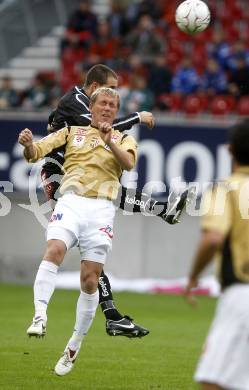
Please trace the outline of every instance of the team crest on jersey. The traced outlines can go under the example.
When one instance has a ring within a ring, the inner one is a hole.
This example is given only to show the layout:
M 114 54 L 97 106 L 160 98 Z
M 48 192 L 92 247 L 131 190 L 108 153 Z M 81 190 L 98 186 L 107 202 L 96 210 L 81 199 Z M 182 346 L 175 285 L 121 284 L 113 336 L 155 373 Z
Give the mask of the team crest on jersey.
M 73 146 L 75 146 L 80 147 L 84 145 L 85 140 L 86 136 L 86 132 L 88 132 L 84 129 L 80 128 L 79 127 L 76 131 L 73 141 Z

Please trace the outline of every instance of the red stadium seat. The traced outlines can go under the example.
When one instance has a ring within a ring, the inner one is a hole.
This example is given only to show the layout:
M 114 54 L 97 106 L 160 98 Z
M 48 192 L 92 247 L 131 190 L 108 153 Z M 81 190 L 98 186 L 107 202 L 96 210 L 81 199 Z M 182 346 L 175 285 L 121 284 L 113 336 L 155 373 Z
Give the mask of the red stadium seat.
M 191 36 L 183 32 L 175 25 L 171 26 L 170 26 L 169 30 L 167 33 L 167 38 L 169 41 L 173 41 L 175 40 L 179 42 L 189 41 L 191 40 Z
M 226 32 L 226 36 L 228 41 L 231 43 L 238 41 L 240 38 L 240 31 L 232 24 L 228 25 L 225 30 Z
M 244 44 L 248 47 L 249 47 L 249 6 L 248 9 L 248 18 L 246 22 L 244 18 L 244 22 L 242 22 L 243 28 L 242 28 L 240 36 L 241 40 L 243 40 Z
M 208 110 L 209 104 L 209 98 L 207 94 L 205 93 L 199 93 L 198 96 L 201 101 L 202 107 L 204 111 L 207 110 Z
M 249 96 L 243 96 L 245 97 L 241 97 L 238 103 L 237 107 L 237 111 L 239 115 L 244 115 L 249 116 Z
M 168 42 L 168 48 L 166 57 L 167 59 L 168 66 L 174 71 L 175 71 L 177 67 L 182 60 L 184 56 L 184 51 L 183 46 L 179 40 L 173 39 Z
M 198 46 L 198 45 L 203 47 L 203 49 L 205 48 L 205 44 L 206 44 L 212 40 L 213 32 L 212 28 L 208 27 L 210 28 L 208 28 L 202 32 L 191 36 L 191 38 L 195 45 Z
M 188 95 L 185 100 L 183 106 L 183 110 L 184 110 L 186 114 L 194 115 L 199 113 L 203 111 L 203 106 L 201 98 L 197 95 Z
M 69 47 L 64 49 L 62 56 L 61 67 L 60 77 L 61 81 L 60 83 L 61 87 L 64 92 L 70 88 L 74 85 L 76 85 L 80 83 L 80 71 L 79 73 L 80 65 L 84 58 L 84 54 L 83 50 Z
M 212 114 L 217 115 L 223 115 L 231 113 L 233 110 L 235 105 L 235 101 L 233 97 L 232 96 L 220 95 L 220 96 L 213 97 L 215 98 L 211 101 L 210 109 Z
M 219 18 L 221 22 L 223 27 L 225 27 L 230 26 L 233 21 L 243 19 L 243 12 L 241 8 L 239 3 L 237 1 L 233 1 L 229 0 L 229 4 L 224 3 L 222 7 L 219 9 L 218 14 L 218 18 Z
M 163 105 L 168 109 L 171 111 L 178 111 L 181 109 L 182 103 L 182 97 L 180 94 L 174 93 L 164 93 L 166 94 L 161 94 L 158 99 L 158 102 L 162 105 Z

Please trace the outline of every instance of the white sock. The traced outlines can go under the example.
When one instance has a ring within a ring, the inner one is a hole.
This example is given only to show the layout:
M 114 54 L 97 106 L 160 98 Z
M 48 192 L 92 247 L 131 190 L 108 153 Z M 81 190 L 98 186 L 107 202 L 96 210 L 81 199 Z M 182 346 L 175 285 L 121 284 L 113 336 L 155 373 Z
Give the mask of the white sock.
M 73 334 L 69 341 L 67 346 L 72 350 L 76 350 L 80 348 L 82 340 L 87 333 L 90 327 L 95 316 L 96 311 L 99 301 L 99 292 L 98 290 L 93 294 L 88 294 L 84 292 L 81 292 L 78 299 L 76 313 L 76 320 Z
M 47 318 L 46 312 L 48 304 L 53 293 L 55 288 L 58 266 L 51 262 L 43 260 L 40 265 L 37 273 L 34 285 L 34 297 L 35 313 L 35 317 L 40 316 L 46 320 Z

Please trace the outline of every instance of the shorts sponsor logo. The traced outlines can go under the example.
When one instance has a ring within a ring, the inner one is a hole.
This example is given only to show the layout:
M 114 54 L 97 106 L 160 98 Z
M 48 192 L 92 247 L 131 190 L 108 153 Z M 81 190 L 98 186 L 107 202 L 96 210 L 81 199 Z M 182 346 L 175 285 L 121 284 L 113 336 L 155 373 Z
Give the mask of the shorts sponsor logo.
M 101 231 L 107 234 L 109 237 L 110 238 L 112 239 L 113 237 L 113 230 L 111 226 L 110 225 L 106 225 L 108 226 L 98 229 Z
M 50 217 L 50 222 L 57 221 L 57 220 L 60 221 L 62 219 L 63 215 L 63 213 L 55 213 L 57 214 L 52 214 L 51 219 Z

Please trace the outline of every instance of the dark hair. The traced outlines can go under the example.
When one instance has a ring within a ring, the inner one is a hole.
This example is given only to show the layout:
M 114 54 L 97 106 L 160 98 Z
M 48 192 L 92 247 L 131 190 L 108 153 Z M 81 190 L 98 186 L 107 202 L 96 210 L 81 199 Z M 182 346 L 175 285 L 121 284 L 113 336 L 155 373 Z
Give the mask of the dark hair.
M 90 68 L 88 72 L 87 73 L 84 85 L 85 88 L 90 86 L 93 82 L 97 82 L 100 86 L 106 85 L 108 77 L 112 77 L 116 79 L 118 79 L 118 77 L 116 73 L 110 68 L 105 65 L 101 64 L 97 64 Z
M 232 149 L 232 153 L 237 162 L 242 165 L 249 165 L 249 118 L 247 118 L 232 127 L 229 132 L 229 142 L 231 145 Z

